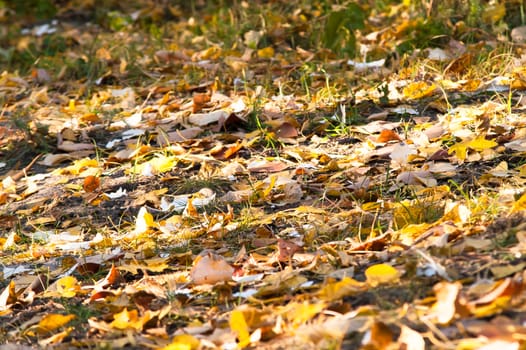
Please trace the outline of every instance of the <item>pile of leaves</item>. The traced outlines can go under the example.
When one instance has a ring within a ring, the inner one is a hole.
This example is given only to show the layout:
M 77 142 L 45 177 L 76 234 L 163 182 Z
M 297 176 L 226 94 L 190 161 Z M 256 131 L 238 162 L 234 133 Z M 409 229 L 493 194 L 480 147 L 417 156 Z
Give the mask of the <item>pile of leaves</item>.
M 211 5 L 204 2 L 136 1 L 132 7 L 109 0 L 102 8 L 98 2 L 26 0 L 17 5 L 0 5 L 1 30 L 0 121 L 0 343 L 61 347 L 200 349 L 262 348 L 465 349 L 517 349 L 525 347 L 525 309 L 526 193 L 526 123 L 524 119 L 526 79 L 525 32 L 515 10 L 520 2 L 445 1 L 441 3 L 372 1 L 334 3 L 313 1 L 225 2 Z

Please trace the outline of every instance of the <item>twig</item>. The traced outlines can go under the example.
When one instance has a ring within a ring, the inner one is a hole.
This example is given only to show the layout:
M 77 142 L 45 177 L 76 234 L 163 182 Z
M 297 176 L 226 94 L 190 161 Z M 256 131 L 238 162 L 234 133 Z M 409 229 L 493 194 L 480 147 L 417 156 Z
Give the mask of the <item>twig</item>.
M 26 174 L 35 163 L 42 155 L 43 154 L 39 154 L 35 157 L 34 157 L 32 161 L 25 167 L 13 175 L 11 178 L 13 181 L 17 181 L 23 177 L 27 175 Z

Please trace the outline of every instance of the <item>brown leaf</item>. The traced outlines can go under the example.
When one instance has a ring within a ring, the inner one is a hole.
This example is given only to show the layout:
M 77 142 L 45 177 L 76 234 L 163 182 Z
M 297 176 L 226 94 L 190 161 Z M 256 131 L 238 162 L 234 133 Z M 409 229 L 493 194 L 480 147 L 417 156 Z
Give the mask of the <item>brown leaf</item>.
M 264 173 L 266 172 L 271 173 L 278 172 L 287 169 L 289 165 L 281 161 L 272 161 L 262 160 L 260 161 L 254 161 L 250 162 L 247 166 L 248 170 L 253 173 Z
M 296 127 L 291 124 L 287 122 L 285 122 L 279 126 L 275 131 L 276 135 L 280 138 L 294 138 L 298 136 L 298 131 Z
M 278 260 L 282 262 L 290 262 L 296 252 L 299 252 L 303 250 L 303 248 L 297 244 L 291 241 L 287 241 L 280 238 L 278 238 Z

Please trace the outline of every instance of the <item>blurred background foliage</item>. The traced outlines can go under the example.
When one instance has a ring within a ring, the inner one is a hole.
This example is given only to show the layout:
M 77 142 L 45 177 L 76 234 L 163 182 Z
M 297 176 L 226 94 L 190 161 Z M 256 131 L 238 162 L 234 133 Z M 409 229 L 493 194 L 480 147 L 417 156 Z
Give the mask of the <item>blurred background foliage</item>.
M 63 51 L 70 44 L 63 39 L 50 36 L 38 43 L 20 50 L 14 47 L 22 30 L 56 19 L 61 22 L 78 23 L 91 23 L 107 30 L 127 32 L 143 31 L 161 42 L 172 35 L 173 22 L 192 22 L 192 34 L 206 36 L 207 40 L 228 49 L 238 47 L 243 41 L 243 35 L 250 30 L 258 30 L 264 33 L 258 48 L 285 42 L 292 48 L 300 47 L 304 49 L 318 52 L 324 50 L 334 57 L 350 58 L 359 56 L 357 38 L 371 32 L 388 29 L 397 32 L 396 53 L 403 54 L 419 48 L 437 46 L 451 38 L 470 43 L 485 40 L 488 36 L 507 37 L 510 29 L 526 23 L 524 0 L 410 0 L 396 1 L 388 0 L 332 1 L 296 0 L 250 1 L 228 0 L 209 1 L 201 0 L 182 1 L 170 0 L 141 0 L 130 2 L 118 0 L 20 0 L 14 1 L 0 0 L 0 56 L 0 64 L 15 65 L 22 71 L 29 69 L 36 59 Z M 375 59 L 374 55 L 366 58 Z

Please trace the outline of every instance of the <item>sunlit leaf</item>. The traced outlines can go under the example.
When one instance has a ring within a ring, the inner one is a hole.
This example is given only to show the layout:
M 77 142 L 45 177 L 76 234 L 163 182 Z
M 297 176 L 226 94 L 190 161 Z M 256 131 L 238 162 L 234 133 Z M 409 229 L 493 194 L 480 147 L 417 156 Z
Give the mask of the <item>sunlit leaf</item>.
M 114 319 L 111 323 L 111 327 L 122 330 L 129 329 L 141 330 L 145 321 L 147 320 L 140 318 L 137 310 L 133 310 L 129 311 L 126 307 L 122 311 L 113 315 Z
M 80 290 L 80 286 L 76 278 L 72 276 L 66 276 L 61 278 L 56 282 L 57 288 L 57 292 L 63 297 L 67 298 L 71 298 L 75 296 Z
M 210 253 L 203 256 L 198 256 L 194 262 L 194 264 L 190 273 L 193 283 L 198 284 L 213 284 L 231 280 L 234 269 L 226 262 L 224 258 L 219 255 Z
M 154 226 L 155 224 L 153 217 L 153 215 L 148 212 L 146 208 L 147 207 L 141 207 L 137 215 L 134 232 L 136 234 L 140 234 L 145 232 L 150 228 Z
M 10 282 L 2 292 L 0 295 L 0 312 L 4 311 L 10 308 L 17 300 L 17 296 L 15 288 L 15 284 L 13 280 L 10 281 Z
M 311 319 L 322 311 L 326 306 L 324 302 L 313 303 L 309 302 L 304 302 L 302 303 L 290 303 L 281 311 L 284 317 L 292 322 L 296 326 L 303 324 Z
M 100 186 L 100 181 L 99 177 L 92 175 L 88 175 L 84 180 L 83 187 L 84 191 L 89 192 L 93 192 L 97 190 Z
M 198 339 L 191 335 L 187 334 L 176 335 L 172 340 L 170 344 L 162 348 L 162 350 L 195 350 L 199 348 L 200 343 L 199 339 Z
M 349 277 L 344 277 L 341 281 L 329 283 L 322 288 L 319 292 L 320 298 L 324 300 L 329 301 L 340 299 L 345 296 L 351 295 L 358 292 L 363 291 L 367 286 L 362 282 L 357 281 Z
M 416 331 L 404 325 L 401 328 L 401 332 L 399 337 L 398 342 L 400 346 L 407 350 L 425 350 L 426 346 L 425 341 L 422 335 Z
M 59 314 L 48 314 L 42 318 L 38 324 L 37 332 L 40 334 L 43 334 L 51 332 L 57 329 L 62 327 L 67 324 L 71 321 L 77 317 L 72 314 L 67 315 Z
M 513 213 L 521 211 L 526 210 L 526 193 L 523 193 L 520 198 L 514 202 L 511 208 L 510 212 Z
M 498 143 L 492 140 L 487 140 L 484 135 L 482 135 L 468 142 L 467 146 L 472 149 L 476 151 L 483 151 L 483 150 L 492 148 L 498 145 Z
M 74 330 L 76 328 L 72 327 L 67 327 L 67 329 L 52 335 L 49 337 L 38 342 L 40 346 L 44 347 L 48 347 L 54 345 L 59 344 L 65 340 Z
M 404 88 L 403 91 L 404 96 L 410 99 L 418 99 L 429 96 L 434 93 L 437 88 L 435 84 L 422 81 L 418 82 L 413 82 Z
M 366 279 L 368 284 L 374 287 L 380 284 L 391 283 L 397 282 L 399 279 L 399 272 L 394 268 L 390 265 L 386 264 L 379 264 L 368 267 L 365 272 Z
M 440 282 L 434 286 L 434 290 L 436 295 L 437 300 L 430 310 L 432 310 L 432 314 L 439 324 L 448 324 L 452 320 L 455 315 L 456 311 L 456 303 L 458 296 L 458 294 L 462 286 L 460 282 L 451 283 L 445 282 Z
M 75 161 L 73 165 L 67 167 L 61 170 L 62 173 L 69 173 L 75 175 L 77 175 L 88 168 L 97 168 L 99 165 L 97 160 L 95 159 L 91 159 L 86 158 L 79 160 Z
M 250 335 L 249 328 L 245 319 L 243 311 L 238 310 L 232 310 L 229 321 L 230 328 L 237 333 L 238 341 L 238 348 L 244 348 L 250 344 Z

